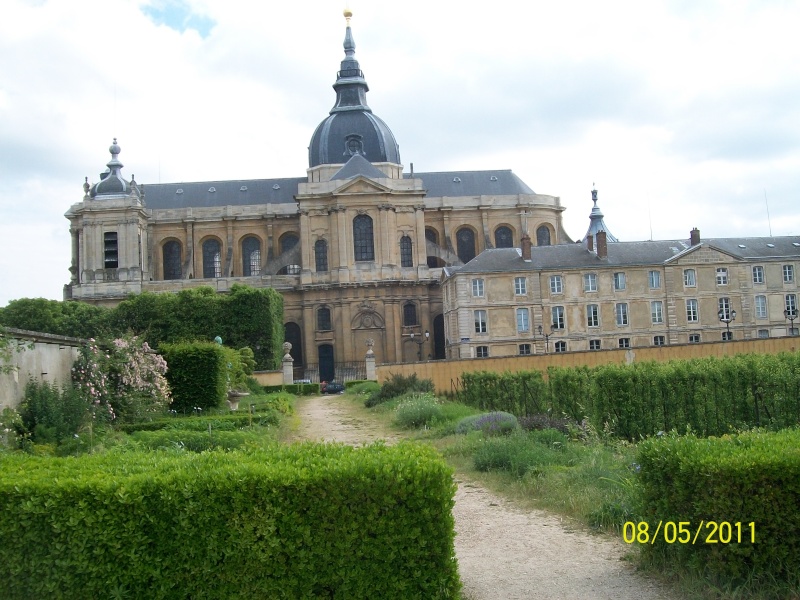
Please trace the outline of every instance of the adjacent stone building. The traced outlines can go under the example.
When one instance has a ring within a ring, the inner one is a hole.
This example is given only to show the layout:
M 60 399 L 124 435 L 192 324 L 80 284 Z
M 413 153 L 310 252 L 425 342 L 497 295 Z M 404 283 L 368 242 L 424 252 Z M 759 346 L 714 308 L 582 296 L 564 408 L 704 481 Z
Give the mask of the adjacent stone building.
M 797 335 L 797 272 L 800 265 L 800 237 L 701 239 L 699 230 L 693 229 L 688 240 L 677 240 L 609 243 L 605 230 L 588 234 L 582 243 L 533 248 L 525 237 L 521 249 L 489 249 L 463 267 L 445 267 L 442 284 L 448 358 L 525 355 L 534 353 L 580 351 Z

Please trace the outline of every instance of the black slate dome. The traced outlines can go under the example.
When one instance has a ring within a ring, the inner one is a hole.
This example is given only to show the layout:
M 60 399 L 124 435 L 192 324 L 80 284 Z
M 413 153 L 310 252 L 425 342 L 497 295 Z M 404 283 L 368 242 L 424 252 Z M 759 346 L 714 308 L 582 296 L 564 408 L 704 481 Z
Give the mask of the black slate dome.
M 347 25 L 344 43 L 345 56 L 333 87 L 337 94 L 336 102 L 328 117 L 321 122 L 313 134 L 309 148 L 309 168 L 324 164 L 338 164 L 345 163 L 355 154 L 362 154 L 370 163 L 385 162 L 400 164 L 399 148 L 393 134 L 387 125 L 373 113 L 366 102 L 366 93 L 369 89 L 355 57 L 355 45 L 349 23 L 350 13 L 346 10 Z

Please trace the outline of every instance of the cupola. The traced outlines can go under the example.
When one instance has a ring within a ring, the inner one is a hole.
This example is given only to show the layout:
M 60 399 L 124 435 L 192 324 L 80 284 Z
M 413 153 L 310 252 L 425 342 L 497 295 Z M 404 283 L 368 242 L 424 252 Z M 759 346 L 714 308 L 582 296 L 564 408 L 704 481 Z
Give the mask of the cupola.
M 343 12 L 347 23 L 344 44 L 345 57 L 341 62 L 340 69 L 333 87 L 336 92 L 336 101 L 328 116 L 317 127 L 312 137 L 309 148 L 309 169 L 324 164 L 346 164 L 352 156 L 358 153 L 371 163 L 389 163 L 400 164 L 399 148 L 390 129 L 380 118 L 375 115 L 367 104 L 366 95 L 369 89 L 359 64 L 355 57 L 355 44 L 350 25 L 351 11 L 347 9 Z

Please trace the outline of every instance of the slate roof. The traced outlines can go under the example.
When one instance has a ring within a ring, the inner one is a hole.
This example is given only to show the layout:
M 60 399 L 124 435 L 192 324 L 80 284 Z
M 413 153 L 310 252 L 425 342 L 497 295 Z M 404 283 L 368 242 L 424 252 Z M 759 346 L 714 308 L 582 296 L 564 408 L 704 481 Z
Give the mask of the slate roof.
M 531 247 L 531 262 L 526 262 L 522 259 L 520 250 L 515 248 L 487 249 L 461 268 L 447 273 L 485 273 L 571 269 L 590 269 L 599 267 L 657 265 L 693 250 L 687 240 L 658 240 L 650 241 L 608 243 L 608 259 L 600 259 L 582 243 Z M 753 238 L 719 238 L 703 240 L 701 245 L 719 249 L 739 259 L 777 259 L 789 257 L 800 259 L 800 236 Z
M 188 207 L 207 207 L 294 203 L 299 184 L 309 181 L 306 177 L 291 178 L 192 182 L 139 185 L 145 196 L 145 205 L 152 209 L 174 209 Z M 533 194 L 532 190 L 510 170 L 492 170 L 488 171 L 459 171 L 424 173 L 415 173 L 413 177 L 422 179 L 428 197 L 443 197 Z M 356 155 L 334 175 L 334 179 L 345 179 L 361 174 L 373 179 L 386 178 L 385 174 L 363 159 L 360 155 Z M 404 178 L 410 178 L 410 174 L 404 174 Z
M 800 235 L 795 236 L 732 238 L 711 238 L 702 241 L 702 243 L 743 259 L 762 259 L 789 257 L 797 258 L 800 254 Z
M 174 183 L 139 185 L 145 195 L 145 204 L 148 209 L 174 209 L 188 207 L 206 207 L 252 205 L 272 203 L 277 204 L 294 203 L 299 183 L 308 181 L 306 177 L 297 178 L 219 181 Z
M 535 192 L 510 170 L 490 170 L 488 171 L 457 171 L 418 173 L 414 173 L 414 177 L 422 179 L 428 197 L 444 197 L 534 194 Z M 411 178 L 411 173 L 405 173 L 403 178 Z
M 373 179 L 382 179 L 388 176 L 373 165 L 360 154 L 354 154 L 344 166 L 331 177 L 331 180 L 346 180 L 361 175 Z

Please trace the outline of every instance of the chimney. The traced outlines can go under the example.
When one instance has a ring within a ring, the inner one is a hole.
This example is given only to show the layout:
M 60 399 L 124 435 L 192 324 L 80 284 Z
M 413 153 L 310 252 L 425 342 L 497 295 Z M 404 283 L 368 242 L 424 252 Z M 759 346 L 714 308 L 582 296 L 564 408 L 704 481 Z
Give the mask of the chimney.
M 590 252 L 594 252 L 594 240 L 593 236 L 590 234 L 588 235 L 587 236 L 587 248 Z
M 700 233 L 699 229 L 695 227 L 690 232 L 690 242 L 691 246 L 696 246 L 696 245 L 700 244 Z
M 597 231 L 597 254 L 598 258 L 605 259 L 607 258 L 607 235 L 605 231 Z
M 531 239 L 527 232 L 522 236 L 521 241 L 522 257 L 525 262 L 531 262 L 531 245 L 532 247 Z

